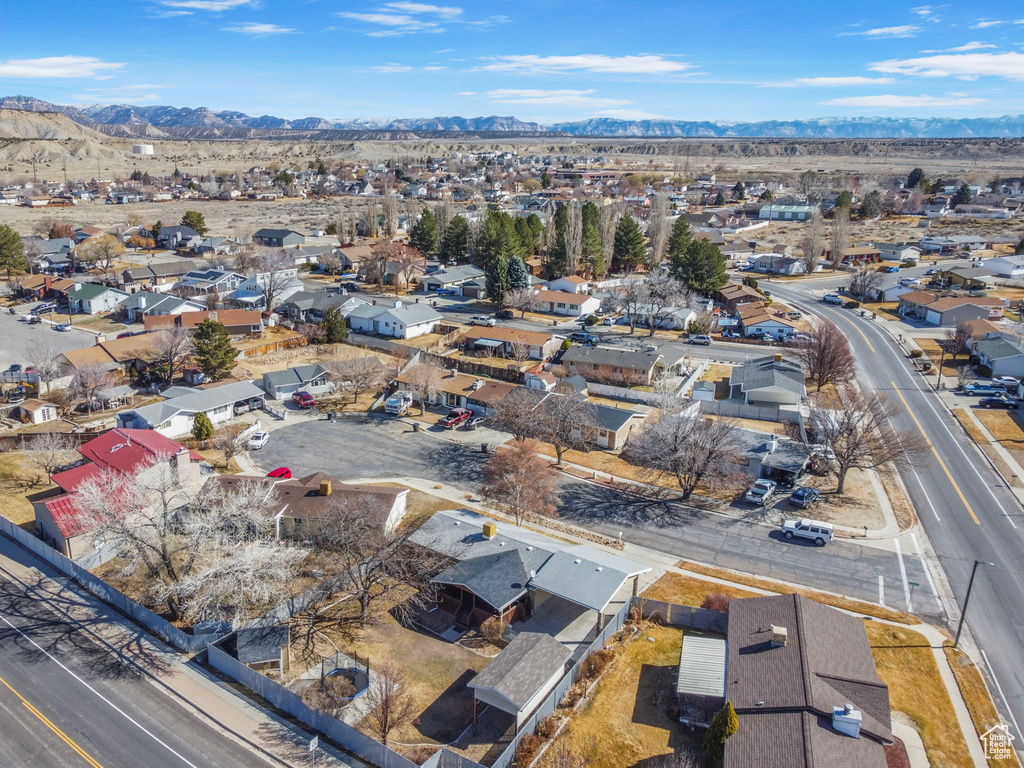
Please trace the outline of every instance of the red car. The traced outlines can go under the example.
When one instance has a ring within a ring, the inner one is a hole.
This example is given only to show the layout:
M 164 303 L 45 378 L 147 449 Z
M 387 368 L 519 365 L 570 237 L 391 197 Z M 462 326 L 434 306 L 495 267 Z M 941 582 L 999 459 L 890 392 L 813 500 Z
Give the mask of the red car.
M 447 429 L 452 429 L 466 422 L 473 417 L 473 412 L 468 409 L 462 408 L 455 408 L 437 422 L 438 425 Z
M 301 391 L 293 393 L 292 399 L 300 408 L 305 409 L 312 408 L 315 404 L 315 398 L 309 393 L 304 391 Z
M 267 475 L 268 478 L 281 479 L 292 479 L 292 474 L 289 468 L 285 467 L 280 467 L 270 471 Z

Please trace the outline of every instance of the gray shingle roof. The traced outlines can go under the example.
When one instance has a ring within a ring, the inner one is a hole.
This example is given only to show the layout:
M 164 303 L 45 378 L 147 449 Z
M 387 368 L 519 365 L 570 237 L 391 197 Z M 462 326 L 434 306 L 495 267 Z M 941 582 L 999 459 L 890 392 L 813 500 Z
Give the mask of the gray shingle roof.
M 591 347 L 574 345 L 563 354 L 562 361 L 627 368 L 644 371 L 650 371 L 660 359 L 662 355 L 656 352 L 644 352 L 618 349 L 607 347 Z
M 125 416 L 132 412 L 139 418 L 156 427 L 179 413 L 195 413 L 208 411 L 243 400 L 264 395 L 263 391 L 250 381 L 241 381 L 227 384 L 209 389 L 196 391 L 126 412 Z
M 403 323 L 407 326 L 430 322 L 438 322 L 443 319 L 439 313 L 427 304 L 421 303 L 419 304 L 403 304 L 403 306 L 395 308 L 388 308 L 382 315 L 389 315 L 393 318 Z
M 616 432 L 627 424 L 633 417 L 644 415 L 639 412 L 626 408 L 618 408 L 610 406 L 598 404 L 592 404 L 595 421 L 598 427 L 609 431 Z
M 459 585 L 464 587 L 499 611 L 504 609 L 527 592 L 527 583 L 530 578 L 517 549 L 510 550 L 463 560 L 443 571 L 432 579 L 434 583 Z
M 531 580 L 531 585 L 587 608 L 600 611 L 606 607 L 631 574 L 649 570 L 623 559 L 607 555 L 584 544 L 554 553 Z
M 290 643 L 290 629 L 288 625 L 277 625 L 273 626 L 259 626 L 244 628 L 238 631 L 236 642 L 236 656 L 240 662 L 251 664 L 278 661 L 281 657 L 281 648 Z
M 482 671 L 469 682 L 468 687 L 491 689 L 506 699 L 519 710 L 523 710 L 541 689 L 564 665 L 571 655 L 571 650 L 547 634 L 525 632 L 520 634 Z
M 147 266 L 130 268 L 125 271 L 132 280 L 139 280 L 154 277 L 160 277 L 177 276 L 185 274 L 194 269 L 194 262 L 181 260 L 179 261 L 155 263 Z
M 441 282 L 445 284 L 454 284 L 462 281 L 478 279 L 485 277 L 485 272 L 479 268 L 469 265 L 462 265 L 438 271 L 424 277 L 424 281 L 435 282 Z
M 1014 357 L 1024 354 L 1024 344 L 1018 341 L 1001 337 L 980 340 L 976 344 L 976 351 L 980 354 L 992 360 Z
M 742 393 L 770 387 L 777 387 L 801 395 L 805 394 L 804 374 L 800 365 L 796 362 L 784 360 L 776 361 L 772 355 L 748 361 L 741 366 L 733 367 L 730 378 L 730 385 L 734 386 L 740 384 Z
M 269 372 L 264 374 L 264 381 L 270 383 L 275 388 L 296 384 L 306 384 L 327 373 L 327 368 L 321 364 L 311 364 L 309 365 L 297 366 L 280 371 Z
M 254 233 L 254 237 L 263 238 L 282 238 L 287 235 L 292 234 L 301 234 L 303 233 L 288 229 L 279 229 L 263 228 Z

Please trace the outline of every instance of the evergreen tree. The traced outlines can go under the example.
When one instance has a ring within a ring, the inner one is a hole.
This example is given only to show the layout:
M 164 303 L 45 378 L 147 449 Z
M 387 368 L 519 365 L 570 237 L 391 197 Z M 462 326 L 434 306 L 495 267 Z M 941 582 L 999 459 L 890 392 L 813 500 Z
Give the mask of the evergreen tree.
M 692 239 L 691 229 L 688 221 L 684 215 L 680 215 L 673 225 L 669 238 L 667 246 L 667 252 L 670 262 L 680 258 L 685 254 L 686 250 Z
M 548 172 L 544 171 L 541 177 L 541 182 L 542 188 L 550 188 L 552 185 L 552 178 Z
M 973 196 L 967 184 L 963 183 L 958 189 L 951 199 L 952 206 L 963 205 L 970 204 L 973 200 Z
M 878 190 L 871 190 L 865 197 L 861 206 L 861 216 L 866 219 L 870 219 L 879 216 L 883 211 L 883 202 L 881 194 Z
M 726 269 L 726 260 L 717 245 L 702 239 L 689 242 L 683 256 L 670 258 L 670 274 L 682 282 L 690 289 L 707 296 L 723 287 L 729 281 Z
M 194 419 L 192 431 L 193 438 L 198 441 L 205 441 L 210 439 L 213 435 L 214 429 L 212 423 L 207 415 L 203 412 L 198 412 Z
M 924 171 L 920 168 L 914 168 L 908 176 L 905 187 L 908 189 L 915 189 L 925 178 Z
M 7 225 L 0 225 L 0 269 L 5 270 L 9 279 L 13 272 L 25 270 L 28 266 L 24 253 L 24 247 L 22 239 L 14 229 Z
M 613 249 L 613 262 L 630 272 L 646 260 L 646 249 L 644 237 L 636 220 L 628 213 L 623 215 L 615 231 Z
M 442 262 L 460 264 L 465 262 L 468 257 L 468 222 L 463 216 L 455 215 L 447 228 L 440 249 L 439 256 Z
M 418 249 L 425 258 L 432 258 L 438 253 L 438 229 L 436 220 L 429 208 L 424 207 L 422 214 L 410 232 L 409 241 L 411 246 Z
M 348 330 L 345 318 L 339 309 L 328 309 L 325 317 L 324 330 L 324 336 L 326 343 L 337 343 L 345 341 L 348 335 Z
M 530 287 L 529 277 L 529 273 L 523 260 L 518 256 L 511 259 L 508 266 L 508 278 L 510 290 L 518 290 Z
M 582 259 L 590 265 L 591 272 L 598 277 L 602 276 L 606 270 L 606 262 L 600 234 L 597 205 L 591 201 L 587 201 L 581 208 L 582 226 Z
M 157 220 L 157 222 L 150 228 L 151 234 L 152 232 L 154 238 L 159 238 L 163 225 L 161 220 Z
M 713 204 L 717 206 L 721 206 L 725 204 L 726 200 L 722 192 L 718 192 L 714 200 Z
M 740 200 L 745 200 L 747 195 L 746 187 L 742 181 L 738 181 L 734 187 L 733 191 L 735 199 Z
M 503 255 L 497 255 L 490 260 L 486 269 L 486 288 L 489 299 L 500 308 L 504 307 L 505 299 L 511 288 L 510 277 L 510 259 Z
M 538 244 L 538 248 L 544 242 L 545 234 L 545 227 L 540 217 L 535 213 L 531 213 L 526 219 L 534 235 L 534 241 Z
M 195 356 L 196 361 L 202 371 L 215 380 L 226 377 L 234 367 L 237 352 L 231 342 L 230 336 L 223 324 L 215 320 L 207 319 L 197 326 L 194 334 Z
M 189 227 L 200 235 L 205 235 L 208 230 L 204 216 L 200 211 L 188 210 L 184 214 L 181 220 L 181 225 Z
M 516 232 L 514 221 L 510 215 L 496 209 L 492 209 L 487 212 L 477 250 L 480 260 L 485 266 L 495 259 L 502 258 L 506 260 L 518 255 L 522 255 L 522 245 Z
M 838 209 L 846 208 L 848 212 L 852 205 L 852 193 L 848 190 L 842 190 L 837 198 L 836 207 Z
M 539 243 L 534 232 L 529 222 L 526 218 L 520 217 L 515 219 L 515 230 L 520 241 L 525 255 L 530 256 L 534 254 L 538 249 Z
M 723 708 L 715 715 L 703 739 L 703 750 L 708 759 L 715 763 L 720 763 L 723 759 L 726 740 L 737 732 L 739 727 L 737 716 L 731 702 L 727 702 Z

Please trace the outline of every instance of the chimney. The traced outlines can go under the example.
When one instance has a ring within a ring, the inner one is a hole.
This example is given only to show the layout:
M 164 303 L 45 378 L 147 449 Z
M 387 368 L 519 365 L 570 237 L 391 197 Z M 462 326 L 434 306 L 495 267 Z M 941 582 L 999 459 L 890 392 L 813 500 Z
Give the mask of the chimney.
M 833 707 L 832 724 L 834 729 L 842 734 L 856 738 L 860 738 L 860 734 L 862 722 L 862 713 L 858 710 L 854 709 L 852 703 L 846 703 L 843 707 Z
M 71 289 L 74 293 L 75 292 L 79 291 L 81 287 L 81 284 L 77 282 L 72 285 Z
M 772 625 L 770 629 L 770 647 L 774 648 L 779 647 L 785 647 L 787 644 L 787 629 L 783 627 Z
M 782 354 L 780 353 L 776 353 L 773 357 L 774 362 L 778 363 L 783 361 L 782 360 Z
M 44 275 L 44 287 L 47 293 L 51 289 L 52 285 L 52 276 L 48 275 Z
M 767 449 L 769 454 L 774 454 L 777 450 L 778 446 L 778 442 L 777 438 L 773 437 L 767 441 Z
M 138 310 L 144 310 L 146 306 L 146 297 L 144 293 L 139 296 L 138 303 Z
M 319 487 L 319 496 L 330 496 L 332 492 L 332 482 L 329 480 L 321 480 Z
M 486 539 L 492 539 L 495 535 L 496 537 L 497 529 L 496 523 L 492 521 L 488 521 L 483 524 L 482 531 L 483 534 Z

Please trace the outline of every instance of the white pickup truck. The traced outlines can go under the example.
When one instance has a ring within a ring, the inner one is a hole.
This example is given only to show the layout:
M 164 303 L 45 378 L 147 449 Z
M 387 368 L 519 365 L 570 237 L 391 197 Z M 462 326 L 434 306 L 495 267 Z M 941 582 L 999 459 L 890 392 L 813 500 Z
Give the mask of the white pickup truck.
M 409 409 L 413 401 L 412 394 L 406 391 L 400 391 L 389 397 L 385 402 L 384 407 L 387 414 L 399 416 L 404 415 Z

